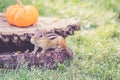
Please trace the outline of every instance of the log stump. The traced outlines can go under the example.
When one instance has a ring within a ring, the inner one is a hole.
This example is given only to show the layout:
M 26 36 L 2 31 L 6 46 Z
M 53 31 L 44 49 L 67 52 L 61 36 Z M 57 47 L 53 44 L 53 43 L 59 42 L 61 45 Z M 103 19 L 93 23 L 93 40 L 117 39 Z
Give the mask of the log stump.
M 49 69 L 57 67 L 55 62 L 56 60 L 61 63 L 65 63 L 64 62 L 67 58 L 67 57 L 66 53 L 64 49 L 50 49 L 45 52 L 46 53 L 39 57 L 34 56 L 30 54 L 33 49 L 34 49 L 34 45 L 30 42 L 31 37 L 34 35 L 35 29 L 46 29 L 48 33 L 55 33 L 57 35 L 63 36 L 65 38 L 69 35 L 74 35 L 74 31 L 80 30 L 80 25 L 78 20 L 66 19 L 51 18 L 45 17 L 40 17 L 37 23 L 27 28 L 21 28 L 15 27 L 15 26 L 8 23 L 7 22 L 3 13 L 0 13 L 0 68 L 7 68 L 14 69 L 18 66 L 16 65 L 23 63 L 28 62 L 28 67 L 32 66 L 33 65 L 37 65 L 41 67 L 43 67 Z M 13 54 L 17 52 L 20 51 L 21 54 L 15 55 L 17 54 Z M 69 48 L 69 49 L 71 52 L 73 51 Z M 24 52 L 27 50 L 28 50 L 28 52 Z M 39 52 L 41 49 L 40 47 Z M 39 53 L 38 51 L 37 53 Z

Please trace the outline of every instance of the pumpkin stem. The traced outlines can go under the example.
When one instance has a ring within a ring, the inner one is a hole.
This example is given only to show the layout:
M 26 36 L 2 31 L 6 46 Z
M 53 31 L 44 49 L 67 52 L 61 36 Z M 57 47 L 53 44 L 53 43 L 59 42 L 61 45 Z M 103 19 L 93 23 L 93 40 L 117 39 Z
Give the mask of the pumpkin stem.
M 21 0 L 17 0 L 18 5 L 19 3 L 23 8 L 23 4 Z

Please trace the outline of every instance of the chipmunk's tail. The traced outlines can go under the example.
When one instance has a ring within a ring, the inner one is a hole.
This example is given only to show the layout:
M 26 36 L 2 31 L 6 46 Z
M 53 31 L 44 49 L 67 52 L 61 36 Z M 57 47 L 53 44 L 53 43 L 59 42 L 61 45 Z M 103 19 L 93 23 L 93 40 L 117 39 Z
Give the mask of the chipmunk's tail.
M 68 58 L 73 59 L 74 52 L 70 49 L 71 48 L 66 47 L 66 51 Z

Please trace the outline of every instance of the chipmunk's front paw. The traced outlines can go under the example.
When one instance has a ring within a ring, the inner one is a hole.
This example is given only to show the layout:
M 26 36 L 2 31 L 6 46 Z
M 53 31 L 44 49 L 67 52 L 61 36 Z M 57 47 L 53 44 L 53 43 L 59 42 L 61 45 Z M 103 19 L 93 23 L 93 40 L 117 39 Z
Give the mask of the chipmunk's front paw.
M 37 53 L 34 51 L 32 51 L 31 54 L 34 55 Z
M 41 55 L 42 54 L 37 54 L 37 57 L 40 57 Z
M 41 52 L 37 54 L 37 58 L 38 57 L 42 56 L 45 52 L 46 51 L 41 51 Z

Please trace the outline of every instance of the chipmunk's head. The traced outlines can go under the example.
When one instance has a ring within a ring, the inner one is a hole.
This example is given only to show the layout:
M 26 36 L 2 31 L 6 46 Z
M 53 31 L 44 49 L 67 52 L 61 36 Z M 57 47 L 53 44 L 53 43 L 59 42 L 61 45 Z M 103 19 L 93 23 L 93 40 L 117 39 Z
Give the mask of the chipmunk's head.
M 34 34 L 34 38 L 38 39 L 43 38 L 46 36 L 46 29 L 43 30 L 42 28 L 42 30 L 38 29 L 36 29 Z

